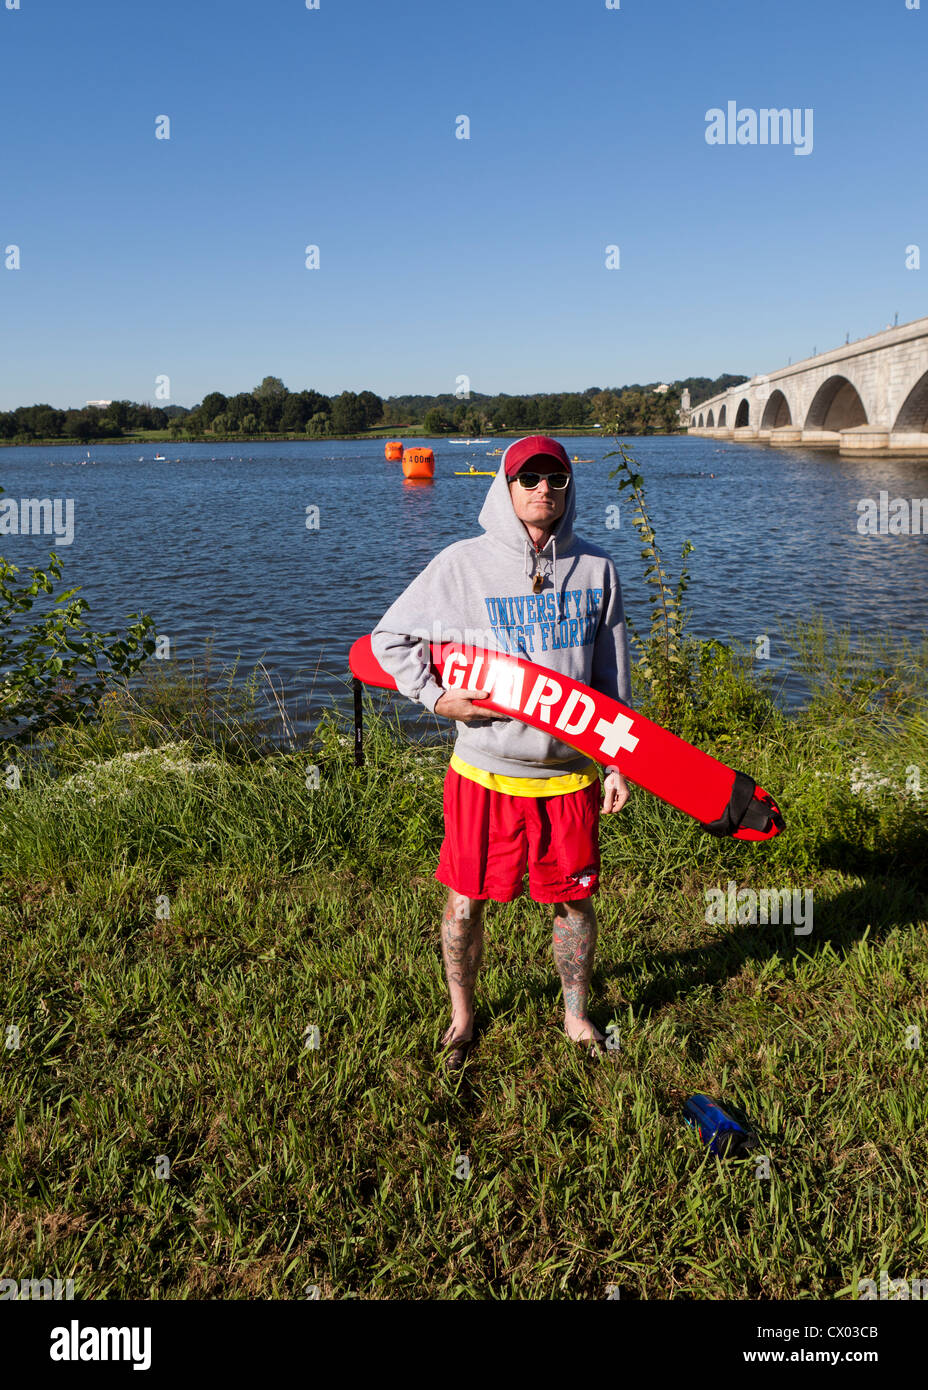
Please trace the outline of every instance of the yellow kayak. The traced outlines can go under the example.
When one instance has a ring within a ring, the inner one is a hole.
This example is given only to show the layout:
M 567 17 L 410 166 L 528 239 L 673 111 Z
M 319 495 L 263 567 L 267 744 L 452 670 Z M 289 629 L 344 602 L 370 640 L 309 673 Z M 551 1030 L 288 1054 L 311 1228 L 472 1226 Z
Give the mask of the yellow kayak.
M 491 471 L 485 471 L 470 469 L 471 470 L 461 471 L 455 470 L 455 476 L 495 476 L 495 472 Z

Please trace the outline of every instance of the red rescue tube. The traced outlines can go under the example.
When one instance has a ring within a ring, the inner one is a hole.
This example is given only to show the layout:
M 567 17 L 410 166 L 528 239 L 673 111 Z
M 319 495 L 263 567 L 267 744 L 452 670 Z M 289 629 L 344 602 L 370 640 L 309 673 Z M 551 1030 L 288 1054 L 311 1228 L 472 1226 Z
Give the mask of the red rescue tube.
M 772 797 L 749 779 L 630 708 L 561 673 L 508 654 L 455 643 L 431 645 L 432 664 L 440 684 L 447 689 L 491 689 L 490 697 L 474 701 L 474 706 L 510 716 L 554 736 L 603 765 L 615 765 L 634 783 L 700 822 L 711 833 L 741 840 L 773 839 L 784 827 L 783 817 Z M 396 683 L 373 656 L 370 635 L 355 641 L 348 656 L 352 674 L 364 683 L 396 690 Z M 738 791 L 749 807 L 746 817 L 765 826 L 761 829 L 742 825 L 730 832 L 724 827 L 729 806 L 737 803 Z

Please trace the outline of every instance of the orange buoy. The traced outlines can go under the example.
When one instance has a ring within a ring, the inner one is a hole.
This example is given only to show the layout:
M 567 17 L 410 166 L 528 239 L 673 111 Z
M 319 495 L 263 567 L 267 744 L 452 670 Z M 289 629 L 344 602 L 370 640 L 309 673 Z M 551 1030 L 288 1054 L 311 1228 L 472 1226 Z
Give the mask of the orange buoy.
M 399 461 L 403 459 L 404 447 L 402 441 L 388 441 L 385 445 L 385 457 L 387 461 Z
M 402 458 L 403 474 L 408 479 L 432 479 L 434 475 L 434 454 L 432 449 L 412 447 L 404 450 Z

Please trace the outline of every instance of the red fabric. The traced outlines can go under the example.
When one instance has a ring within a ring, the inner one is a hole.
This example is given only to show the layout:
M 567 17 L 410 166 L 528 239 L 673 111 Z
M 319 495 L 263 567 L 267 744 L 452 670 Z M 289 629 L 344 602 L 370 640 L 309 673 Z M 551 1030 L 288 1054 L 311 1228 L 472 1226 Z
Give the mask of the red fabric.
M 600 808 L 600 780 L 578 791 L 547 797 L 524 797 L 493 791 L 449 768 L 445 777 L 443 797 L 445 832 L 435 876 L 438 881 L 469 898 L 509 902 L 522 895 L 524 875 L 528 867 L 530 897 L 541 903 L 565 902 L 585 898 L 598 891 L 600 861 L 598 839 Z
M 558 441 L 546 436 L 533 436 L 514 442 L 506 452 L 506 476 L 508 480 L 513 479 L 521 469 L 522 465 L 538 455 L 547 455 L 559 461 L 568 473 L 572 473 L 571 461 L 565 449 Z

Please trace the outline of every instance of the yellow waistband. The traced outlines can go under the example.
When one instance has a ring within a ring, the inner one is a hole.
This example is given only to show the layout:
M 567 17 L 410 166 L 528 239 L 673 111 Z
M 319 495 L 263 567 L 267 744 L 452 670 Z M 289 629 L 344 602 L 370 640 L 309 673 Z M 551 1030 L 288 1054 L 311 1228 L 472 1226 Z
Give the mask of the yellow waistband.
M 449 764 L 455 771 L 489 789 L 511 795 L 541 797 L 570 793 L 588 786 L 598 780 L 598 768 L 595 762 L 590 761 L 585 772 L 538 778 L 519 778 L 485 771 L 468 764 L 453 752 Z

